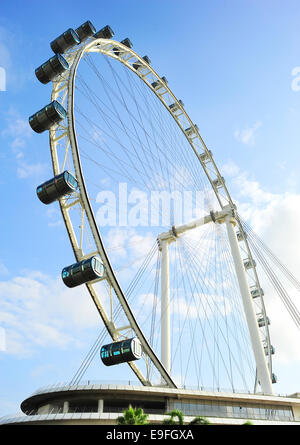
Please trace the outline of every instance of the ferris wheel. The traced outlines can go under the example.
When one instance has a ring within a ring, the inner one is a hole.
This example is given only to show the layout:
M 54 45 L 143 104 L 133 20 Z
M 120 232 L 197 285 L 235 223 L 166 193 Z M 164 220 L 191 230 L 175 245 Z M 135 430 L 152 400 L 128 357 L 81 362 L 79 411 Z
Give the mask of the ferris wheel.
M 271 394 L 275 378 L 272 368 L 272 356 L 274 352 L 269 333 L 270 321 L 266 313 L 264 297 L 245 227 L 211 152 L 200 135 L 198 127 L 189 116 L 182 100 L 177 99 L 166 79 L 154 70 L 148 56 L 140 56 L 133 49 L 129 38 L 117 42 L 111 28 L 106 26 L 97 32 L 92 23 L 87 21 L 75 30 L 69 29 L 50 43 L 54 55 L 36 70 L 36 77 L 44 84 L 53 82 L 50 102 L 28 119 L 32 129 L 38 133 L 48 131 L 54 177 L 37 187 L 37 194 L 42 203 L 49 204 L 58 201 L 75 258 L 69 265 L 62 265 L 62 279 L 68 288 L 85 285 L 105 326 L 94 347 L 103 359 L 98 366 L 113 365 L 129 366 L 143 385 L 161 385 L 175 388 L 181 386 L 242 387 L 255 386 L 255 391 Z M 116 194 L 124 191 L 125 186 L 135 207 L 129 216 L 121 201 L 114 208 Z M 105 197 L 111 226 L 103 224 L 103 206 Z M 128 229 L 128 216 L 138 224 Z

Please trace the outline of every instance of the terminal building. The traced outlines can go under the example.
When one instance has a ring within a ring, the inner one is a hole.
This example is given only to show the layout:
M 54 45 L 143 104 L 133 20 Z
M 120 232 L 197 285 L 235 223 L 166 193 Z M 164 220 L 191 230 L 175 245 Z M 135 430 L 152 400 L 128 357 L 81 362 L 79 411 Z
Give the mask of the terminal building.
M 8 416 L 0 418 L 0 424 L 65 425 L 116 425 L 118 417 L 131 405 L 135 407 L 141 407 L 148 416 L 149 423 L 155 425 L 161 424 L 171 410 L 178 409 L 184 414 L 184 423 L 189 423 L 195 416 L 202 416 L 208 419 L 212 425 L 240 425 L 249 421 L 254 425 L 300 425 L 300 393 L 286 396 L 216 392 L 211 392 L 204 390 L 174 389 L 163 387 L 148 387 L 137 384 L 118 385 L 114 384 L 103 384 L 91 382 L 86 382 L 78 385 L 54 385 L 38 390 L 20 404 L 22 413 L 12 416 Z

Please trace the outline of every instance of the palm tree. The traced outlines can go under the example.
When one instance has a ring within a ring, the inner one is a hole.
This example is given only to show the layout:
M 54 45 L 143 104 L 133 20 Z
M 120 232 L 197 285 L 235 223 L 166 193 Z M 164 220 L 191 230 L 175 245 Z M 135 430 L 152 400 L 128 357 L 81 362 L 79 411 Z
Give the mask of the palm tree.
M 177 409 L 173 410 L 169 413 L 166 414 L 170 416 L 170 418 L 168 419 L 164 419 L 163 424 L 170 425 L 177 425 L 175 424 L 183 425 L 184 418 L 183 413 L 179 410 L 175 410 Z M 174 420 L 177 416 L 178 421 L 177 423 L 175 420 Z
M 123 412 L 123 416 L 117 417 L 117 421 L 119 425 L 145 425 L 149 423 L 148 420 L 148 415 L 144 413 L 143 409 L 141 408 L 134 408 L 130 405 L 129 404 L 129 408 Z
M 166 414 L 170 416 L 170 418 L 163 421 L 163 424 L 168 425 L 178 425 L 176 424 L 183 425 L 184 423 L 184 418 L 183 413 L 179 410 L 174 409 L 176 410 L 173 410 L 169 413 Z M 209 425 L 211 424 L 205 417 L 197 416 L 188 424 L 191 425 Z M 174 420 L 177 416 L 178 421 Z
M 212 424 L 204 417 L 198 416 L 194 418 L 189 424 L 190 425 L 208 425 Z

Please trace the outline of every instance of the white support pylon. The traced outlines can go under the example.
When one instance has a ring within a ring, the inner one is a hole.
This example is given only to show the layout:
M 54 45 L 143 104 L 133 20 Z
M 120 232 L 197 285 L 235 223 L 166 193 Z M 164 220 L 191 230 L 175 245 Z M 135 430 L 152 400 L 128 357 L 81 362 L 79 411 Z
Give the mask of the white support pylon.
M 272 388 L 272 384 L 260 335 L 253 300 L 249 288 L 249 286 L 236 234 L 234 228 L 235 220 L 232 216 L 228 215 L 225 220 L 229 242 L 233 259 L 241 294 L 252 346 L 257 368 L 258 380 L 260 383 L 261 389 L 264 394 L 273 394 Z
M 170 285 L 169 262 L 169 240 L 165 239 L 161 241 L 161 250 L 162 254 L 161 265 L 161 361 L 168 373 L 170 373 Z

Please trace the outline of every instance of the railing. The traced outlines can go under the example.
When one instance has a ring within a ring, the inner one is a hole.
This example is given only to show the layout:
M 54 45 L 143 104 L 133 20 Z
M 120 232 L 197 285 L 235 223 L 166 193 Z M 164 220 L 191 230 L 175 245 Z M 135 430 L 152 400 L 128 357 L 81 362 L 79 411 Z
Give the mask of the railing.
M 37 390 L 30 395 L 33 396 L 39 394 L 55 391 L 62 389 L 65 391 L 68 390 L 74 390 L 84 387 L 86 388 L 94 386 L 114 386 L 118 385 L 123 386 L 128 386 L 144 388 L 144 387 L 139 381 L 125 380 L 119 381 L 97 380 L 84 380 L 76 384 L 72 384 L 72 385 L 68 382 L 62 382 L 42 387 Z M 261 393 L 254 394 L 256 393 L 248 390 L 242 389 L 243 390 L 236 389 L 214 388 L 210 387 L 185 385 L 177 388 L 180 390 L 187 390 L 208 392 L 215 393 L 240 394 L 261 395 L 265 395 Z M 283 397 L 288 397 L 288 394 L 281 394 L 277 393 L 272 396 Z
M 79 383 L 75 384 L 71 384 L 68 382 L 62 382 L 42 387 L 37 390 L 33 393 L 32 393 L 30 397 L 39 394 L 60 390 L 60 389 L 67 390 L 72 390 L 83 387 L 101 386 L 106 385 L 112 386 L 116 385 L 131 386 L 143 387 L 139 381 L 123 380 L 125 381 L 117 381 L 93 380 L 84 380 Z

